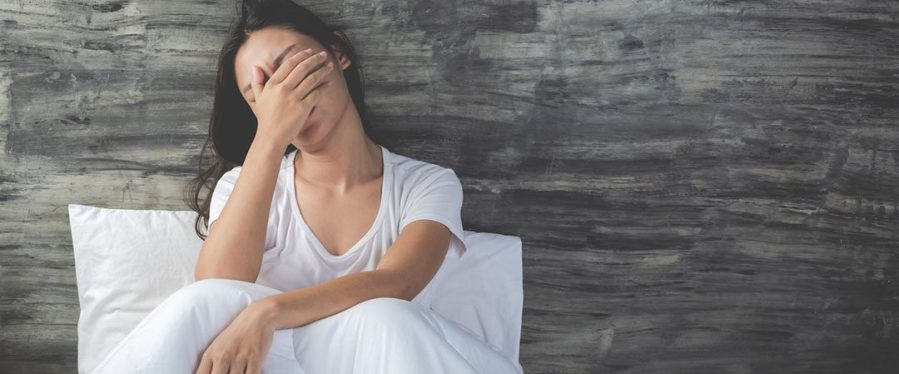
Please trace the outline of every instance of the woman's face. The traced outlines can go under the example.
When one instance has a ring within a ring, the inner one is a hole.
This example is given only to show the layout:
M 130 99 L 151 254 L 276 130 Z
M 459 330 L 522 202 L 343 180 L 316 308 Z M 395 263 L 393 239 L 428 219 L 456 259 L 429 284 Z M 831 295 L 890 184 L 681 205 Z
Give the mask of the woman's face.
M 238 50 L 235 57 L 235 77 L 241 94 L 255 114 L 255 100 L 252 89 L 248 89 L 253 75 L 253 67 L 257 66 L 261 68 L 267 81 L 286 58 L 307 48 L 311 48 L 313 54 L 325 49 L 321 44 L 307 35 L 276 27 L 269 27 L 252 33 L 247 40 Z M 321 83 L 330 81 L 331 85 L 317 89 L 322 90 L 322 96 L 310 113 L 303 131 L 299 133 L 293 143 L 297 144 L 312 143 L 331 130 L 338 122 L 347 108 L 352 102 L 342 71 L 350 66 L 350 61 L 337 50 L 337 56 L 328 53 L 328 59 L 333 62 L 335 67 L 323 78 Z

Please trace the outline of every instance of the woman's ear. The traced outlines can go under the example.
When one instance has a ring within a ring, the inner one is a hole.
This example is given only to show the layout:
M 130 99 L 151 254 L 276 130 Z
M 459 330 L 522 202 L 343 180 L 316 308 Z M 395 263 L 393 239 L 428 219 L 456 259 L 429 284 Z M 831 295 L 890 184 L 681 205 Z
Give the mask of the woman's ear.
M 349 67 L 353 63 L 346 55 L 341 43 L 335 43 L 331 46 L 334 53 L 338 64 L 341 70 L 344 70 Z M 335 36 L 339 39 L 346 41 L 346 35 L 341 31 L 334 31 Z

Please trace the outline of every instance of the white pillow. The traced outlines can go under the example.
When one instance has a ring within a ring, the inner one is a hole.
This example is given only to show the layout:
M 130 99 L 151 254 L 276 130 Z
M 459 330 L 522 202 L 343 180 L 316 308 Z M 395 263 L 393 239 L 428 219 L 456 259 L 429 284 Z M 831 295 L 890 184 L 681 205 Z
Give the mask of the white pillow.
M 80 307 L 78 325 L 78 373 L 87 374 L 151 311 L 173 292 L 193 282 L 194 268 L 202 242 L 194 231 L 195 211 L 113 209 L 77 204 L 68 204 Z M 515 236 L 466 231 L 464 240 L 469 250 L 460 258 L 450 250 L 436 276 L 413 301 L 426 306 L 484 339 L 512 360 L 520 369 L 519 350 L 523 296 L 522 284 L 521 241 Z
M 75 204 L 69 204 L 69 217 L 73 243 L 76 278 L 80 307 L 78 326 L 78 373 L 89 373 L 144 317 L 170 294 L 193 281 L 193 269 L 202 242 L 192 229 L 196 213 L 189 211 L 107 209 Z
M 469 250 L 460 257 L 451 248 L 434 278 L 412 301 L 427 305 L 438 314 L 458 323 L 493 346 L 516 364 L 520 373 L 519 351 L 523 301 L 522 244 L 520 237 L 498 234 L 463 230 L 464 241 Z

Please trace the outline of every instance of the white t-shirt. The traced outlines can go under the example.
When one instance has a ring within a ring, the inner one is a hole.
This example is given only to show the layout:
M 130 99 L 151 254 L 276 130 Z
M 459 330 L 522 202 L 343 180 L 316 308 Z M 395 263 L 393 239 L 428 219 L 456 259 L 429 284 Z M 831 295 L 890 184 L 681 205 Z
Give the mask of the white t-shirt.
M 375 221 L 366 234 L 343 255 L 335 256 L 325 249 L 302 218 L 296 201 L 294 177 L 294 160 L 298 149 L 284 156 L 274 191 L 268 222 L 263 261 L 257 283 L 284 291 L 308 287 L 349 273 L 376 269 L 382 257 L 394 242 L 404 226 L 413 221 L 424 219 L 440 222 L 449 228 L 452 235 L 448 251 L 455 250 L 459 257 L 466 251 L 461 216 L 463 193 L 461 182 L 452 169 L 393 153 L 381 145 L 384 164 L 381 200 Z M 218 218 L 236 182 L 242 166 L 238 166 L 222 175 L 211 196 L 209 219 L 210 225 Z

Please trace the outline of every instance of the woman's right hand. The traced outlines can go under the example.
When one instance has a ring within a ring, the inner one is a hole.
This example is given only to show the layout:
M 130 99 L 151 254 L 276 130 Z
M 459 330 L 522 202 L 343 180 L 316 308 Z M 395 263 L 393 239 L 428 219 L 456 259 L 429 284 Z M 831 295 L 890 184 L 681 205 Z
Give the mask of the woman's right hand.
M 323 51 L 319 54 L 312 54 L 311 48 L 296 53 L 285 60 L 268 81 L 264 82 L 264 71 L 257 66 L 253 66 L 253 76 L 251 84 L 254 96 L 254 104 L 253 111 L 257 119 L 257 128 L 256 137 L 274 141 L 280 146 L 287 147 L 304 127 L 309 114 L 322 95 L 322 89 L 331 82 L 319 83 L 333 68 L 333 62 L 328 61 L 327 52 Z

